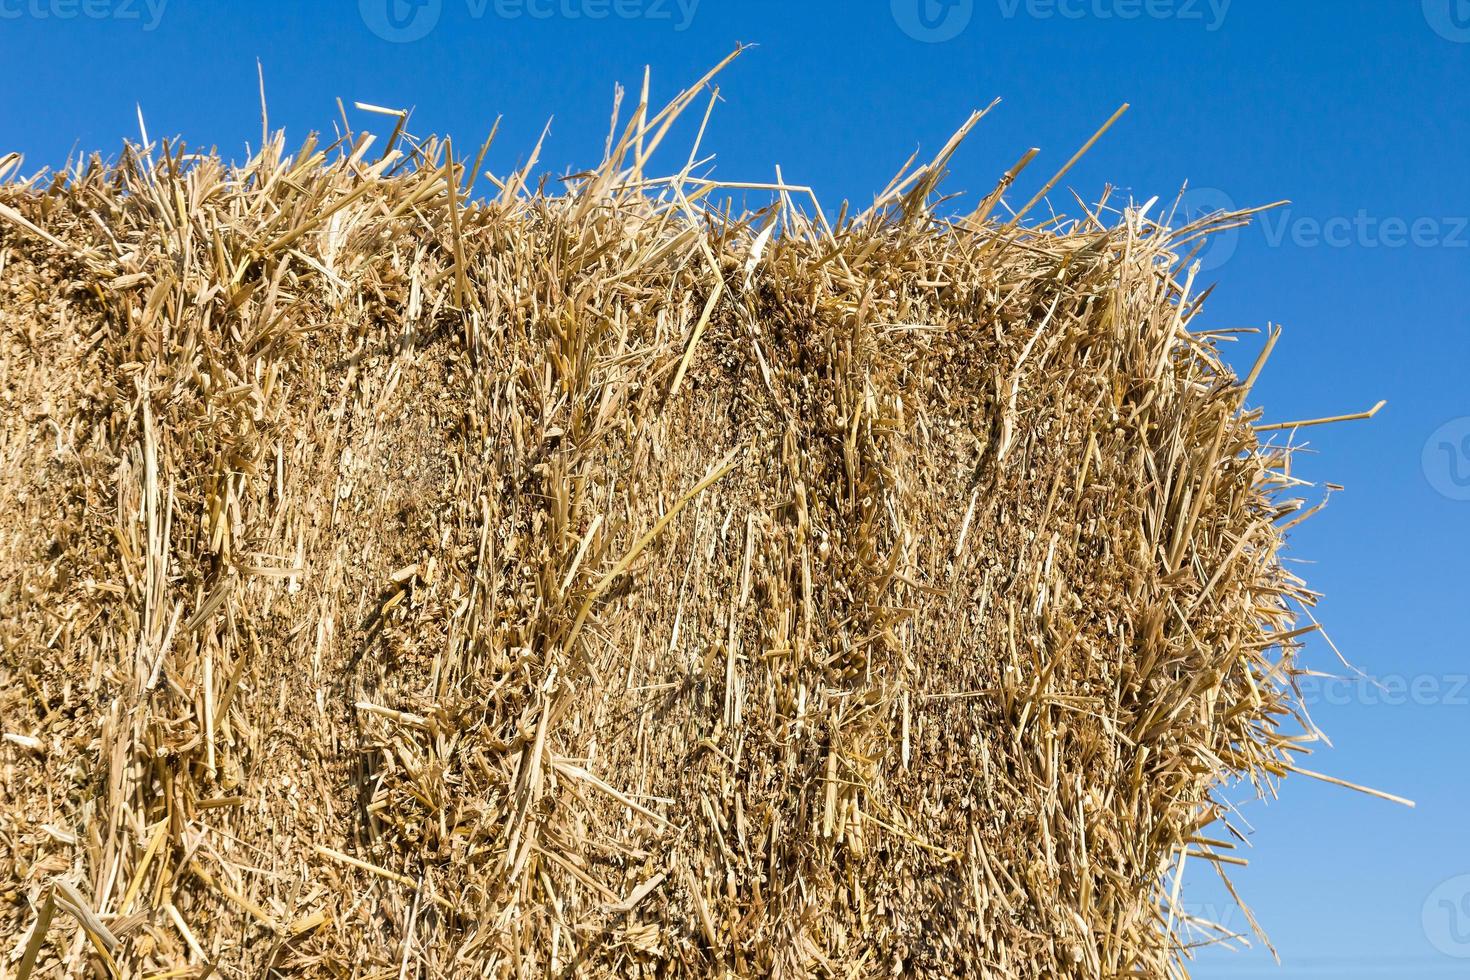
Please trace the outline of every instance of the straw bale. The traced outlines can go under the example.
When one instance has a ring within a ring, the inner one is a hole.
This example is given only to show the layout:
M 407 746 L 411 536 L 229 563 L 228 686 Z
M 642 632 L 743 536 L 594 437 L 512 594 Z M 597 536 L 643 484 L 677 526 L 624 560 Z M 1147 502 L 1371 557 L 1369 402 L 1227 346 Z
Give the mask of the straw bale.
M 0 975 L 439 977 L 609 975 L 1122 977 L 1181 975 L 1188 947 L 1219 935 L 1188 915 L 1177 885 L 1182 862 L 1231 863 L 1223 790 L 1244 779 L 1269 792 L 1311 738 L 1292 686 L 1297 607 L 1315 598 L 1280 561 L 1284 530 L 1300 507 L 1288 451 L 1265 443 L 1213 335 L 1193 328 L 1201 298 L 1186 253 L 1235 214 L 1169 229 L 1168 206 L 1097 208 L 1075 222 L 1022 220 L 998 205 L 1008 177 L 974 214 L 947 217 L 934 192 L 957 141 L 832 226 L 799 187 L 774 186 L 772 208 L 740 215 L 713 206 L 731 186 L 646 169 L 667 124 L 708 89 L 706 78 L 660 113 L 643 104 L 614 129 L 602 164 L 554 190 L 530 186 L 530 169 L 472 187 L 477 164 L 441 140 L 357 135 L 288 151 L 280 133 L 238 166 L 164 142 L 0 189 Z

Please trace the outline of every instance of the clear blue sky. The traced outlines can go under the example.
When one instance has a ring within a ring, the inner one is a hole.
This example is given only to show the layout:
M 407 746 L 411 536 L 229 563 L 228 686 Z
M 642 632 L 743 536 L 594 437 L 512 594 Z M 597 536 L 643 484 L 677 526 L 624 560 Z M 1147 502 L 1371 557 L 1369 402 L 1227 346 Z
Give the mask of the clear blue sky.
M 1417 800 L 1416 811 L 1295 779 L 1277 803 L 1244 807 L 1255 830 L 1253 864 L 1234 878 L 1282 952 L 1283 970 L 1259 952 L 1203 956 L 1197 977 L 1470 977 L 1470 939 L 1470 878 L 1470 839 L 1466 832 L 1470 698 L 1466 585 L 1470 578 L 1470 301 L 1470 0 L 761 0 L 420 0 L 227 3 L 223 0 L 0 0 L 0 151 L 22 150 L 31 168 L 62 162 L 73 147 L 116 152 L 142 105 L 151 135 L 177 135 L 236 156 L 260 138 L 256 60 L 263 62 L 273 126 L 331 132 L 338 98 L 414 108 L 414 132 L 446 132 L 476 147 L 497 114 L 506 117 L 489 163 L 499 173 L 515 163 L 555 115 L 543 162 L 554 172 L 597 160 L 617 80 L 635 86 L 650 63 L 657 95 L 669 96 L 743 41 L 760 45 L 728 70 L 707 140 L 726 179 L 770 180 L 778 163 L 788 180 L 814 184 L 826 205 L 867 201 L 916 146 L 934 152 L 971 109 L 1004 98 L 957 158 L 949 190 L 983 194 L 1027 146 L 1044 149 L 1017 192 L 1028 197 L 1122 101 L 1134 107 L 1065 182 L 1090 199 L 1108 182 L 1139 201 L 1190 184 L 1241 206 L 1290 198 L 1292 206 L 1209 255 L 1211 277 L 1222 280 L 1207 317 L 1214 326 L 1286 326 L 1255 400 L 1276 421 L 1356 411 L 1388 399 L 1377 420 L 1304 431 L 1320 454 L 1300 457 L 1300 474 L 1345 485 L 1326 512 L 1294 533 L 1292 552 L 1327 598 L 1318 614 L 1345 655 L 1389 686 L 1326 685 L 1314 695 L 1316 715 L 1337 746 L 1313 758 L 1316 768 Z M 1227 908 L 1209 873 L 1188 875 L 1200 912 Z M 1330 670 L 1332 655 L 1319 640 L 1309 649 L 1310 662 Z M 1246 341 L 1231 359 L 1248 368 L 1257 341 Z M 1070 194 L 1055 194 L 1058 208 L 1075 211 Z

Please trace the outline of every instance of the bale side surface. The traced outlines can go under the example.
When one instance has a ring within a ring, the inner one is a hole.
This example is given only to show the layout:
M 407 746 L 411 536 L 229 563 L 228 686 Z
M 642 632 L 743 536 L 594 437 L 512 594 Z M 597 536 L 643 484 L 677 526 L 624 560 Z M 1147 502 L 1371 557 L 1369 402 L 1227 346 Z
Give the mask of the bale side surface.
M 468 205 L 464 167 L 435 140 L 376 164 L 307 146 L 289 157 L 279 138 L 243 167 L 163 151 L 0 190 L 0 718 L 0 959 L 44 976 L 113 969 L 130 977 L 210 963 L 226 976 L 816 975 L 1160 976 L 1176 974 L 1198 932 L 1173 889 L 1179 863 L 1228 856 L 1229 843 L 1204 839 L 1228 780 L 1271 781 L 1290 767 L 1290 604 L 1312 598 L 1279 564 L 1286 457 L 1259 445 L 1240 383 L 1190 321 L 1198 307 L 1174 269 L 1181 239 L 1137 213 L 1063 229 L 938 220 L 926 202 L 944 162 L 832 230 L 791 206 L 738 219 L 701 212 L 697 185 L 647 190 L 628 139 L 562 197 L 518 190 Z

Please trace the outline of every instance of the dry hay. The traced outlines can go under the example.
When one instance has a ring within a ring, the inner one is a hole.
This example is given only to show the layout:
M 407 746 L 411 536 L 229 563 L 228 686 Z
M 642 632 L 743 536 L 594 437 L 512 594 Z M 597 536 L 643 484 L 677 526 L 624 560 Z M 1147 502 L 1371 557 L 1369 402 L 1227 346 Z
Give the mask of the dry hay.
M 0 189 L 0 719 L 0 975 L 448 977 L 574 975 L 878 976 L 915 973 L 1023 977 L 1179 975 L 1188 947 L 1216 935 L 1188 915 L 1177 885 L 1185 856 L 1220 865 L 1233 844 L 1207 837 L 1231 780 L 1271 790 L 1313 732 L 1292 690 L 1296 604 L 1313 598 L 1277 558 L 1292 513 L 1290 452 L 1262 445 L 1241 383 L 1191 323 L 1200 306 L 1182 251 L 1242 215 L 1218 215 L 1172 232 L 1136 207 L 1093 210 L 1076 223 L 995 220 L 1009 175 L 974 215 L 942 218 L 933 191 L 959 138 L 885 190 L 870 210 L 828 223 L 778 185 L 773 208 L 739 216 L 709 208 L 724 187 L 692 177 L 646 178 L 649 155 L 708 78 L 656 115 L 643 102 L 611 137 L 605 161 L 554 194 L 527 187 L 527 170 L 471 191 L 478 164 L 396 128 L 386 150 L 361 133 L 287 154 L 283 135 L 238 167 L 163 144 Z

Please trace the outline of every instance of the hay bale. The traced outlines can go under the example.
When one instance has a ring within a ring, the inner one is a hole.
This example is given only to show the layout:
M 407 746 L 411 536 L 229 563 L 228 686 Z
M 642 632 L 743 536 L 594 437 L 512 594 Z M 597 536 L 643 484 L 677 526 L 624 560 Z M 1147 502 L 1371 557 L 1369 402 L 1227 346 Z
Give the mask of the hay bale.
M 287 153 L 280 135 L 245 165 L 137 147 L 48 183 L 11 179 L 0 193 L 0 584 L 0 957 L 20 975 L 110 969 L 132 976 L 211 965 L 227 976 L 833 975 L 1166 976 L 1199 936 L 1176 890 L 1183 859 L 1230 862 L 1230 842 L 1205 838 L 1228 780 L 1269 784 L 1292 769 L 1294 604 L 1314 598 L 1280 563 L 1289 455 L 1259 442 L 1242 385 L 1191 321 L 1200 307 L 1178 252 L 1229 215 L 1170 231 L 1130 208 L 1115 225 L 1035 226 L 988 217 L 1004 185 L 966 220 L 940 220 L 929 202 L 954 145 L 831 229 L 780 189 L 778 208 L 739 217 L 702 210 L 710 182 L 644 178 L 645 159 L 698 87 L 655 116 L 642 106 L 598 166 L 555 196 L 527 190 L 523 172 L 471 204 L 471 166 L 436 139 L 371 150 L 365 136 Z

